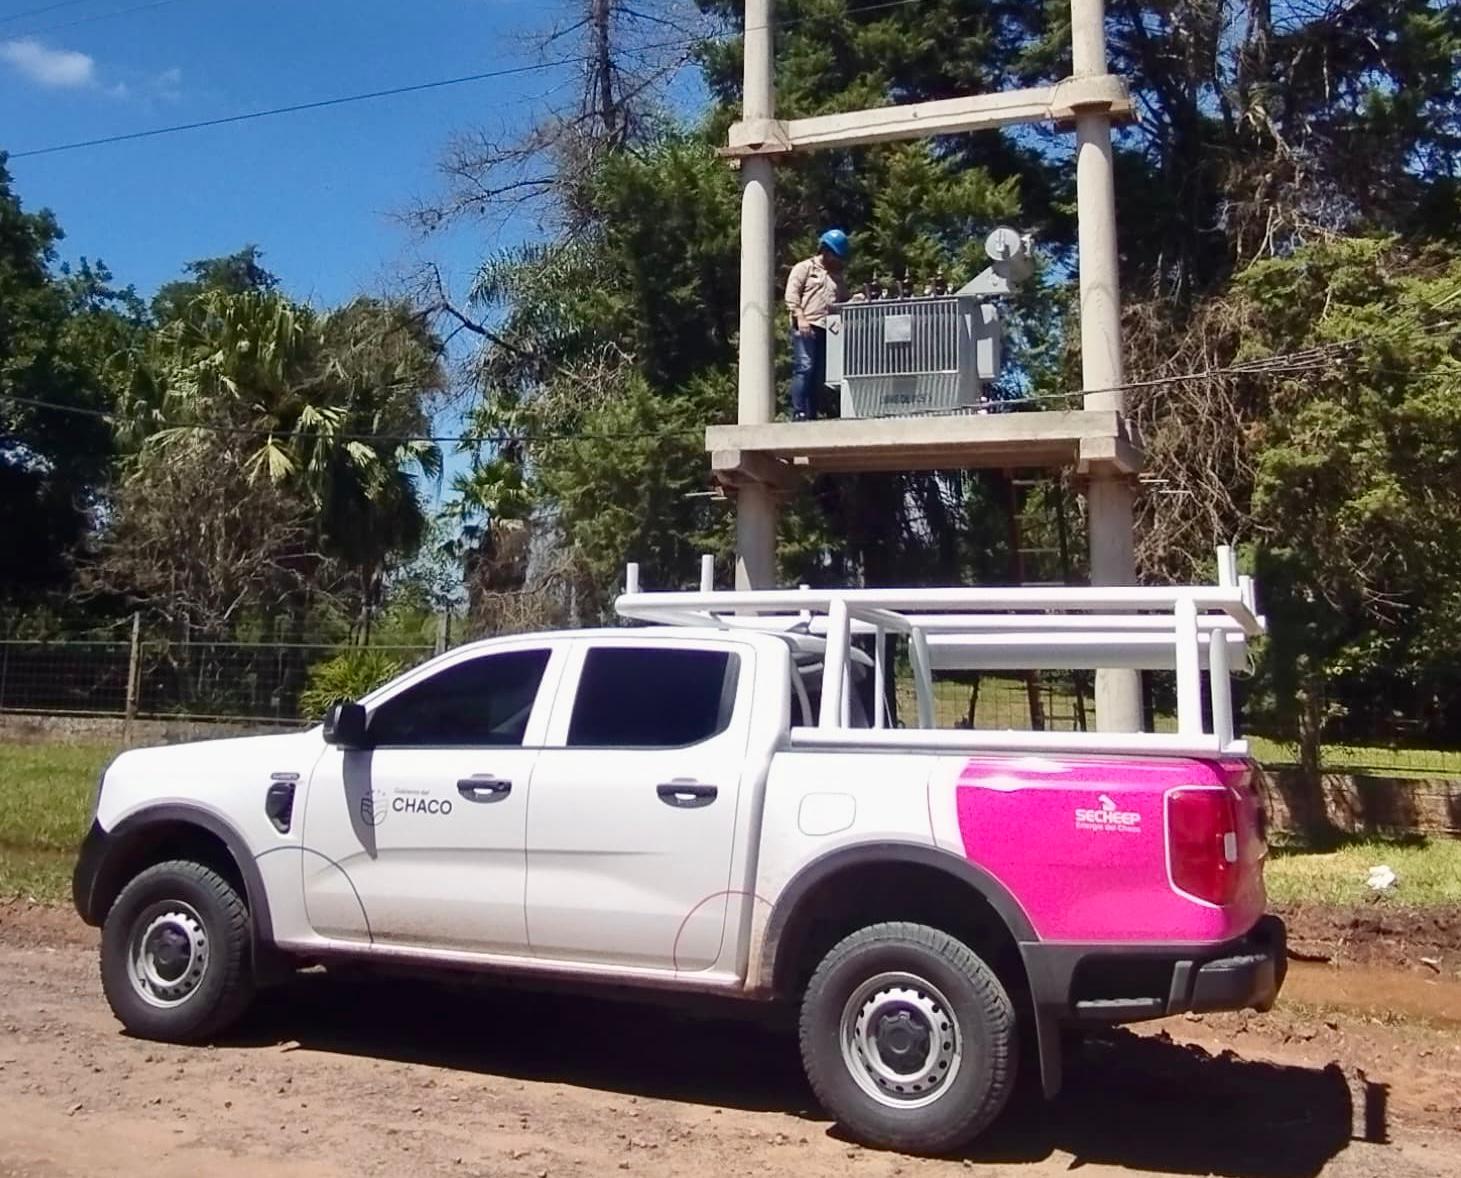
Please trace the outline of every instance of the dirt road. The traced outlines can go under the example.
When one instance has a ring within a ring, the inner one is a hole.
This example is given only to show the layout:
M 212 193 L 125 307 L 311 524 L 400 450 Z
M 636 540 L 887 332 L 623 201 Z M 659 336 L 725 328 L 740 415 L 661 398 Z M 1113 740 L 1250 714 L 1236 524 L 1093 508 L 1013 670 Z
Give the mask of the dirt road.
M 837 1172 L 851 1176 L 1054 1175 L 1078 1166 L 1091 1177 L 1136 1173 L 1259 1177 L 1426 1178 L 1461 1172 L 1461 1031 L 1302 1008 L 1261 1017 L 1171 1021 L 1142 1035 L 1119 1033 L 1088 1043 L 1071 1065 L 1066 1093 L 1054 1105 L 1025 1104 L 964 1160 L 928 1161 L 866 1151 L 839 1140 L 809 1099 L 789 1036 L 726 1018 L 691 1017 L 605 1000 L 524 995 L 480 986 L 348 981 L 313 972 L 268 997 L 240 1033 L 218 1047 L 187 1049 L 139 1042 L 122 1035 L 99 994 L 92 935 L 65 912 L 0 906 L 0 1176 L 146 1175 L 155 1178 L 236 1172 L 262 1178 L 320 1178 L 337 1175 L 582 1175 L 787 1176 Z

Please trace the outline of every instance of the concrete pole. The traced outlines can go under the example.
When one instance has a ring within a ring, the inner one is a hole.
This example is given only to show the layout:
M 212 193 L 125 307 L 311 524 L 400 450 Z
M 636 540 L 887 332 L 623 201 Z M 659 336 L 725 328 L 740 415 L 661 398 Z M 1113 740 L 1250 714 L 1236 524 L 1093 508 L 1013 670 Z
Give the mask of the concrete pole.
M 774 249 L 774 170 L 769 156 L 749 156 L 742 160 L 740 313 L 738 382 L 738 422 L 743 425 L 770 422 L 774 411 L 773 361 Z M 736 500 L 736 590 L 775 587 L 777 506 L 768 486 L 752 482 L 739 488 Z M 774 118 L 774 103 L 771 0 L 748 0 L 745 8 L 743 121 Z
M 1124 393 L 1112 390 L 1123 383 L 1115 196 L 1110 121 L 1106 111 L 1079 112 L 1076 121 L 1080 321 L 1083 387 L 1090 392 L 1083 398 L 1086 409 L 1124 411 Z M 1127 481 L 1112 471 L 1092 470 L 1087 493 L 1091 578 L 1095 585 L 1135 585 L 1132 488 Z M 1137 671 L 1105 668 L 1097 671 L 1095 695 L 1096 725 L 1100 731 L 1139 731 L 1142 725 L 1141 690 Z M 1075 77 L 1107 74 L 1103 0 L 1072 0 L 1072 52 Z

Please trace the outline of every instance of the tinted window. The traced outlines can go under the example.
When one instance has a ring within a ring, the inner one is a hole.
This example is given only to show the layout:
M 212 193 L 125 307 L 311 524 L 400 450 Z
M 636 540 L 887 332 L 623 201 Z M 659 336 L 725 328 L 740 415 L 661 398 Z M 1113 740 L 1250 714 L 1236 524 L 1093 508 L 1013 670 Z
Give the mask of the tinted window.
M 526 650 L 487 655 L 446 668 L 380 706 L 372 715 L 368 732 L 377 746 L 520 746 L 549 655 L 548 650 Z
M 568 739 L 570 747 L 679 747 L 704 740 L 727 728 L 734 703 L 738 658 L 730 652 L 661 648 L 602 647 L 588 652 L 578 689 Z

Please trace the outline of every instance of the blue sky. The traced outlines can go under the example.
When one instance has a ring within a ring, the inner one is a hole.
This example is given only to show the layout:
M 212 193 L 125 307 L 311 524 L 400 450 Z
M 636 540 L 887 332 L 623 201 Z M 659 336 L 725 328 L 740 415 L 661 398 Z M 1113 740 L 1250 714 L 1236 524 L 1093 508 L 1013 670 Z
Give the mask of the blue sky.
M 66 232 L 63 255 L 102 258 L 120 279 L 147 293 L 177 274 L 183 263 L 257 242 L 291 294 L 325 305 L 386 283 L 422 248 L 461 278 L 496 242 L 482 229 L 470 229 L 417 248 L 391 215 L 438 187 L 433 165 L 449 133 L 476 124 L 496 131 L 521 125 L 573 82 L 569 69 L 552 71 L 10 162 L 16 188 L 27 207 L 50 206 Z M 26 18 L 14 16 L 49 0 L 0 0 L 0 148 L 15 152 L 83 139 L 519 65 L 536 60 L 524 35 L 552 20 L 556 7 L 498 0 L 360 0 L 253 0 L 249 4 L 219 0 L 75 0 Z
M 442 191 L 434 166 L 450 133 L 472 127 L 507 134 L 575 92 L 574 70 L 561 68 L 337 107 L 9 161 L 16 189 L 27 209 L 52 208 L 66 234 L 62 257 L 102 259 L 120 281 L 147 296 L 189 262 L 256 243 L 290 295 L 327 307 L 360 292 L 388 289 L 424 258 L 434 260 L 459 292 L 483 256 L 537 228 L 518 222 L 496 232 L 478 224 L 420 241 L 396 219 L 412 201 Z M 0 0 L 0 149 L 14 153 L 168 125 L 531 64 L 539 60 L 532 38 L 572 8 L 568 0 L 539 5 L 518 0 L 250 0 Z M 697 93 L 693 81 L 679 87 L 679 100 L 693 106 Z M 454 431 L 460 420 L 452 411 L 437 426 Z M 466 460 L 449 454 L 448 479 Z

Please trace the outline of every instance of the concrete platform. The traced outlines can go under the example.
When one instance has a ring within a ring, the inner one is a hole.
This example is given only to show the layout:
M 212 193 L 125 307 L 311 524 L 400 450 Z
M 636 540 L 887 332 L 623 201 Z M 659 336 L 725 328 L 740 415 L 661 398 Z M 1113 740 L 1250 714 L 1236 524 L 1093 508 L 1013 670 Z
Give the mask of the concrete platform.
M 991 468 L 1056 468 L 1070 466 L 1085 474 L 1095 467 L 1130 475 L 1140 471 L 1144 459 L 1132 425 L 1109 409 L 844 419 L 707 427 L 706 440 L 715 479 L 732 488 L 752 481 L 790 489 L 803 474 L 819 473 Z

